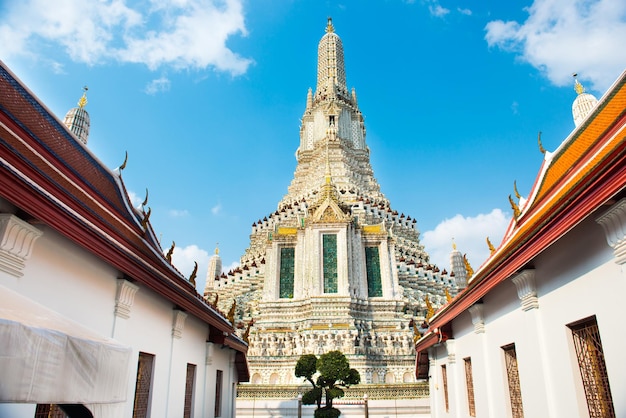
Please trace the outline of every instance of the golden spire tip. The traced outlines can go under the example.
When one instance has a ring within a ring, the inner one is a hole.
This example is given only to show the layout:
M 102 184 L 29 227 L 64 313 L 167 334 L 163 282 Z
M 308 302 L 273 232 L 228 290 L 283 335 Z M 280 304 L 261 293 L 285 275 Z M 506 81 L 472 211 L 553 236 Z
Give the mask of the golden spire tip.
M 86 92 L 87 94 L 88 88 L 89 87 L 85 86 L 84 85 L 83 90 L 84 91 L 82 97 L 79 99 L 78 104 L 78 105 L 81 109 L 84 108 L 87 103 Z
M 572 76 L 573 76 L 575 80 L 575 84 L 574 89 L 576 92 L 579 95 L 585 92 L 585 90 L 581 83 L 578 81 L 577 77 L 577 73 L 573 73 Z
M 326 29 L 327 34 L 328 33 L 333 33 L 334 31 L 334 27 L 332 23 L 332 17 L 328 17 L 328 21 Z

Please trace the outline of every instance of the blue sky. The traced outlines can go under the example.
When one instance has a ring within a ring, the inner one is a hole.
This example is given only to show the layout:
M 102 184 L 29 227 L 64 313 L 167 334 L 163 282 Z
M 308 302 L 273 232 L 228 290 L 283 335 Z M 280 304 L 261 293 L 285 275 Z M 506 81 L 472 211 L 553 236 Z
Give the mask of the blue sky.
M 515 180 L 522 196 L 528 195 L 542 161 L 536 137 L 541 130 L 543 146 L 550 152 L 572 131 L 573 71 L 589 92 L 599 98 L 626 67 L 626 2 L 619 0 L 414 1 L 226 0 L 99 0 L 0 0 L 0 58 L 60 119 L 80 98 L 84 84 L 89 86 L 87 108 L 91 117 L 90 150 L 112 170 L 122 163 L 126 150 L 130 158 L 122 176 L 135 204 L 141 202 L 148 188 L 151 221 L 166 250 L 176 240 L 174 263 L 187 276 L 197 260 L 202 278 L 217 241 L 226 270 L 238 260 L 248 246 L 252 223 L 275 211 L 293 176 L 300 120 L 304 111 L 307 89 L 316 85 L 317 45 L 330 15 L 344 46 L 348 87 L 355 87 L 365 120 L 374 173 L 393 209 L 417 219 L 423 242 L 435 263 L 447 268 L 452 237 L 476 269 L 487 256 L 486 235 L 497 246 L 512 213 L 508 200 Z

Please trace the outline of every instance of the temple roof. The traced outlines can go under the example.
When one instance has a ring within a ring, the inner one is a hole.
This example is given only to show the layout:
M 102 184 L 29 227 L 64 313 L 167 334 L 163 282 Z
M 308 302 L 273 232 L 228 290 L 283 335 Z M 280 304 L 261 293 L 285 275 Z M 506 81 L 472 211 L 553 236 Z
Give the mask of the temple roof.
M 601 99 L 582 125 L 578 126 L 563 142 L 555 152 L 546 156 L 529 197 L 517 218 L 512 219 L 501 244 L 472 277 L 466 290 L 461 293 L 450 303 L 437 312 L 430 323 L 432 329 L 440 329 L 483 297 L 493 288 L 516 273 L 540 253 L 614 196 L 622 191 L 626 185 L 626 72 L 624 72 Z M 436 343 L 438 338 L 432 331 L 417 342 L 417 351 L 421 352 Z

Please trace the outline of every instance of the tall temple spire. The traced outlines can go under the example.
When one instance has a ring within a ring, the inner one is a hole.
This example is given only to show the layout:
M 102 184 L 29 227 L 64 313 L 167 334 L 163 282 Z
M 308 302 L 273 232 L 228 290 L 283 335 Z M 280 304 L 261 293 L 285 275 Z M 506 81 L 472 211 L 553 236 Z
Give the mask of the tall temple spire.
M 87 103 L 86 93 L 89 87 L 85 86 L 83 89 L 83 94 L 78 102 L 78 106 L 69 110 L 65 116 L 64 123 L 69 130 L 85 145 L 87 144 L 90 126 L 90 120 L 88 112 L 84 109 Z
M 594 109 L 598 102 L 597 98 L 591 94 L 585 92 L 585 90 L 581 83 L 578 81 L 576 72 L 573 76 L 575 80 L 575 84 L 574 89 L 577 94 L 577 96 L 572 105 L 572 112 L 575 125 L 577 127 L 582 123 L 590 112 Z
M 250 244 L 240 261 L 241 266 L 217 278 L 216 255 L 211 258 L 204 296 L 218 305 L 219 309 L 232 312 L 232 321 L 249 343 L 248 358 L 253 384 L 295 384 L 293 370 L 299 357 L 304 354 L 320 354 L 320 350 L 341 350 L 360 373 L 363 383 L 389 384 L 407 382 L 414 374 L 413 329 L 406 324 L 423 322 L 427 306 L 431 310 L 439 307 L 458 291 L 457 281 L 429 263 L 429 257 L 420 241 L 416 221 L 391 209 L 389 202 L 381 192 L 370 164 L 370 151 L 366 145 L 364 120 L 356 101 L 356 92 L 347 90 L 341 41 L 330 19 L 319 43 L 317 90 L 308 89 L 296 156 L 297 164 L 293 179 L 277 210 L 253 223 Z M 459 276 L 465 277 L 463 258 L 459 252 Z
M 344 63 L 344 55 L 342 42 L 338 35 L 335 33 L 331 18 L 329 17 L 326 29 L 326 33 L 322 38 L 318 47 L 318 73 L 316 94 L 322 94 L 333 95 L 337 93 L 347 94 L 346 75 Z
M 373 171 L 370 165 L 369 152 L 365 142 L 366 133 L 363 118 L 356 101 L 356 91 L 347 89 L 342 42 L 336 32 L 330 17 L 325 32 L 318 45 L 317 86 L 313 94 L 309 88 L 300 133 L 300 145 L 296 153 L 298 164 L 294 178 L 289 188 L 289 192 L 278 206 L 283 207 L 299 201 L 313 199 L 319 188 L 326 180 L 326 163 L 333 167 L 333 182 L 337 190 L 345 190 L 341 197 L 344 203 L 354 202 L 359 196 L 366 196 L 377 202 L 388 203 L 373 175 Z

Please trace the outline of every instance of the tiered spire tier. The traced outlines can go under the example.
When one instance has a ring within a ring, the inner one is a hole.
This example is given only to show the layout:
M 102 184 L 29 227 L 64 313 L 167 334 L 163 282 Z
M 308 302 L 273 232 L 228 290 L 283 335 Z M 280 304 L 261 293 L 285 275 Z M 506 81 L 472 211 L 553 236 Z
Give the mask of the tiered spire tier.
M 388 201 L 381 192 L 370 165 L 369 150 L 366 145 L 365 138 L 366 134 L 363 117 L 357 103 L 355 90 L 348 92 L 342 42 L 329 19 L 325 34 L 319 42 L 318 57 L 317 88 L 314 95 L 309 88 L 300 133 L 300 145 L 296 153 L 298 163 L 294 177 L 287 194 L 279 204 L 279 209 L 302 200 L 308 201 L 315 198 L 320 186 L 325 182 L 326 164 L 330 165 L 334 184 L 341 195 L 342 203 L 349 204 L 354 202 L 360 197 L 366 197 L 371 200 L 388 205 Z

